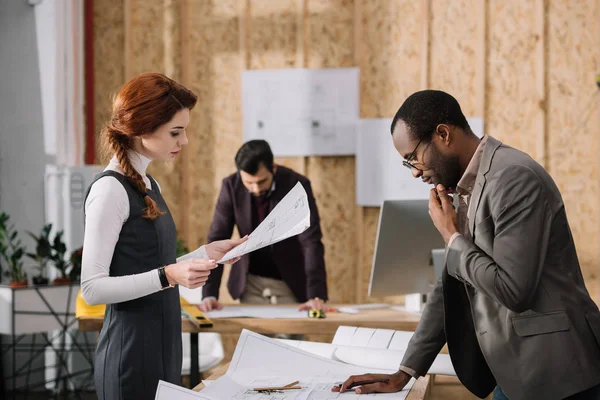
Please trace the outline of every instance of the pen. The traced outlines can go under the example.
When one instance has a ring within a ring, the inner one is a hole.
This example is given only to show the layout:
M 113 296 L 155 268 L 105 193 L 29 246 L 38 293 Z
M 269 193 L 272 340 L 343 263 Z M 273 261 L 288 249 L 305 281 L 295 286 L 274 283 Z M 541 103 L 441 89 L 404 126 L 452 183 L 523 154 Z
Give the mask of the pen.
M 284 386 L 278 387 L 269 387 L 253 388 L 254 391 L 268 391 L 283 390 L 300 389 L 303 387 L 299 386 L 295 386 L 300 382 L 298 381 L 294 381 Z
M 374 380 L 370 380 L 360 381 L 354 382 L 347 387 L 347 389 L 351 389 L 357 386 L 358 386 L 375 383 L 388 383 L 390 379 L 378 379 Z M 341 388 L 342 384 L 343 383 L 338 383 L 337 386 Z

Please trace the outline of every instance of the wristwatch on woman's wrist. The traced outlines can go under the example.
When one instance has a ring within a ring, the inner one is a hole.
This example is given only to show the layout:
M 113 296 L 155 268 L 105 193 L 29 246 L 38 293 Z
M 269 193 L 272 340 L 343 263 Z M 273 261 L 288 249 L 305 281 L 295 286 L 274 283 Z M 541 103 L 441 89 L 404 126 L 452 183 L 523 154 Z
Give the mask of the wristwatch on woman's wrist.
M 161 285 L 161 290 L 162 290 L 175 287 L 173 286 L 175 285 L 170 284 L 167 278 L 165 270 L 165 266 L 158 268 L 158 272 Z

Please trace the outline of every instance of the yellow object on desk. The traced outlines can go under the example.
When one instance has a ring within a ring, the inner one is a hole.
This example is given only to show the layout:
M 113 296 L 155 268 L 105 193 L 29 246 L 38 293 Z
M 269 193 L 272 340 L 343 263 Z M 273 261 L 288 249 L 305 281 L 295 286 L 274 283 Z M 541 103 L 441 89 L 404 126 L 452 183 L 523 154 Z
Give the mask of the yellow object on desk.
M 193 324 L 199 328 L 209 328 L 213 326 L 213 322 L 207 317 L 194 305 L 187 302 L 184 298 L 180 296 L 180 303 L 182 314 L 189 318 Z M 103 317 L 106 310 L 106 304 L 91 306 L 83 299 L 81 290 L 79 290 L 76 300 L 76 318 Z
M 308 312 L 309 319 L 310 318 L 326 318 L 325 313 L 323 310 L 315 309 L 310 309 Z
M 196 327 L 201 328 L 209 328 L 213 327 L 213 321 L 207 317 L 199 310 L 197 306 L 190 303 L 181 296 L 180 295 L 180 300 L 181 310 L 190 320 Z
M 105 313 L 106 306 L 103 304 L 99 305 L 91 306 L 83 299 L 81 290 L 79 290 L 76 300 L 76 318 L 87 317 L 103 317 Z

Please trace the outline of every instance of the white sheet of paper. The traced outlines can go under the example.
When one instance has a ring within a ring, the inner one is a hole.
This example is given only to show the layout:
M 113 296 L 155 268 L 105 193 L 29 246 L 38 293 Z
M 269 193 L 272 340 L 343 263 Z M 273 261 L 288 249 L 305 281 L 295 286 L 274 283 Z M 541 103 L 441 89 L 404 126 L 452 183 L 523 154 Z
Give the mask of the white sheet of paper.
M 375 332 L 375 329 L 371 328 L 358 327 L 352 338 L 350 346 L 368 347 L 368 344 Z
M 372 369 L 379 368 L 396 371 L 403 357 L 406 350 L 406 346 L 400 349 L 394 349 L 376 348 L 371 346 L 367 347 L 360 347 L 352 345 L 343 345 L 339 343 L 322 343 L 290 340 L 283 342 L 288 345 L 308 352 L 323 357 L 339 361 L 348 364 Z M 428 373 L 455 376 L 456 376 L 450 357 L 446 354 L 439 354 L 434 361 Z M 406 332 L 396 331 L 395 333 L 410 333 Z M 353 327 L 343 327 L 346 328 L 355 328 Z
M 339 326 L 336 332 L 332 341 L 332 344 L 349 346 L 352 342 L 352 338 L 356 331 L 357 327 L 351 326 Z
M 266 217 L 260 225 L 249 235 L 248 240 L 225 254 L 222 259 L 216 262 L 223 263 L 251 252 L 278 242 L 301 233 L 310 227 L 310 211 L 306 191 L 299 181 L 275 207 Z
M 388 348 L 393 336 L 395 331 L 391 329 L 377 329 L 368 344 L 367 347 L 373 348 L 377 348 L 386 349 Z
M 299 390 L 287 391 L 280 393 L 272 393 L 270 399 L 300 400 L 335 399 L 360 399 L 354 392 L 342 394 L 331 392 L 332 386 L 347 379 L 349 375 L 361 374 L 369 372 L 378 373 L 390 373 L 394 370 L 368 369 L 349 365 L 312 354 L 299 348 L 293 347 L 275 339 L 271 339 L 243 329 L 227 373 L 202 391 L 205 395 L 221 398 L 251 400 L 265 399 L 264 394 L 252 391 L 252 387 L 259 387 L 283 385 L 298 380 L 303 388 Z M 369 395 L 370 399 L 391 399 L 404 400 L 414 382 L 412 379 L 404 390 L 397 393 Z
M 226 306 L 221 310 L 206 312 L 204 314 L 211 319 L 228 318 L 247 318 L 290 319 L 297 319 L 308 318 L 307 311 L 298 311 L 298 306 L 280 306 L 276 307 L 264 306 L 244 306 L 240 307 L 236 306 Z
M 179 386 L 160 380 L 159 382 L 154 400 L 216 400 L 216 398 L 205 395 L 204 393 L 192 391 L 192 390 Z
M 342 362 L 352 365 L 368 368 L 375 368 L 392 369 L 397 371 L 399 365 L 404 355 L 405 351 L 398 351 L 392 350 L 356 348 L 342 347 L 338 347 L 333 354 L 334 358 Z M 445 354 L 438 354 L 438 355 L 427 373 L 435 374 L 456 376 L 456 373 L 451 362 L 449 355 Z
M 408 345 L 414 333 L 415 332 L 403 331 L 395 331 L 393 336 L 387 349 L 394 350 L 400 350 L 405 351 L 408 347 Z

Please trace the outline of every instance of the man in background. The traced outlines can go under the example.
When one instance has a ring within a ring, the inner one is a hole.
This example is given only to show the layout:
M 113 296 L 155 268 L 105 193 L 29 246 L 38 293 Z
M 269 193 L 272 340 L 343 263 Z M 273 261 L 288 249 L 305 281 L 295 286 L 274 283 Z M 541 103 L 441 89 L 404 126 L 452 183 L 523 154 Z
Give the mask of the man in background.
M 232 298 L 246 304 L 262 304 L 275 302 L 279 304 L 301 303 L 299 310 L 325 309 L 324 303 L 327 299 L 326 273 L 319 215 L 309 179 L 288 168 L 276 165 L 269 144 L 263 140 L 252 140 L 245 143 L 238 151 L 235 157 L 237 171 L 224 179 L 207 240 L 211 242 L 220 238 L 230 238 L 236 225 L 241 236 L 249 235 L 298 182 L 302 184 L 307 194 L 310 211 L 310 227 L 301 234 L 252 252 L 244 256 L 232 267 L 227 286 Z M 198 308 L 203 311 L 220 310 L 223 306 L 218 300 L 224 265 L 219 265 L 211 273 L 203 289 L 203 301 Z

